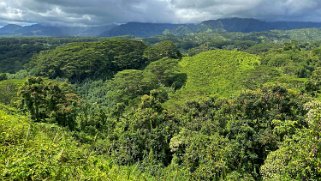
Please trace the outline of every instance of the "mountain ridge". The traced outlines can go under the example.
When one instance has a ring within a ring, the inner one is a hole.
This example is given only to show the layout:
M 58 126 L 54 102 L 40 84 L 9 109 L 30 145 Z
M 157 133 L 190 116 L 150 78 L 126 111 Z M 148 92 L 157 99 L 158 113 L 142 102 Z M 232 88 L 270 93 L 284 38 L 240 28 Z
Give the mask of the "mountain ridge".
M 90 27 L 65 26 L 60 26 L 41 24 L 34 24 L 26 26 L 21 26 L 13 24 L 8 24 L 0 29 L 0 36 L 24 36 L 28 37 L 31 36 L 60 37 L 71 37 L 78 36 L 82 37 L 89 36 L 99 36 L 104 32 L 116 26 L 115 24 Z
M 239 18 L 235 17 L 233 18 L 228 18 L 213 20 L 209 20 L 194 24 L 184 24 L 162 23 L 134 22 L 129 22 L 124 24 L 116 25 L 115 24 L 102 26 L 90 27 L 82 27 L 60 26 L 39 24 L 35 24 L 27 26 L 22 26 L 10 24 L 0 28 L 0 36 L 41 36 L 60 37 L 83 36 L 109 37 L 131 35 L 129 36 L 144 37 L 149 37 L 166 33 L 169 33 L 177 35 L 207 31 L 236 32 L 250 33 L 251 32 L 258 32 L 274 30 L 286 30 L 308 28 L 321 28 L 321 22 L 305 22 L 283 21 L 267 21 L 251 18 Z

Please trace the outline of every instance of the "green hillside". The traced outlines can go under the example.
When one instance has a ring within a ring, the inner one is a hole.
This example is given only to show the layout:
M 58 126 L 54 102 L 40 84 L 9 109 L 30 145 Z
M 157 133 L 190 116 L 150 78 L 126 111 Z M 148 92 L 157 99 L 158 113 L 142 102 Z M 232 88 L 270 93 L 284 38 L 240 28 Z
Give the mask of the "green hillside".
M 25 116 L 21 116 L 15 109 L 0 105 L 0 180 L 89 180 L 146 180 L 145 175 L 140 173 L 136 167 L 120 167 L 112 164 L 112 162 L 100 155 L 95 154 L 94 150 L 90 149 L 90 145 L 79 144 L 67 130 L 51 124 L 37 123 L 33 123 Z
M 256 33 L 245 35 L 223 32 L 214 34 L 196 34 L 179 41 L 182 37 L 171 36 L 174 41 L 159 41 L 158 37 L 149 39 L 149 44 L 143 41 L 121 38 L 92 42 L 76 42 L 64 45 L 33 55 L 26 68 L 14 74 L 0 72 L 0 180 L 163 180 L 210 180 L 214 181 L 259 180 L 319 180 L 321 176 L 321 121 L 321 43 L 309 43 L 298 41 L 283 42 L 284 37 L 269 36 L 275 32 L 266 32 L 267 39 Z M 269 41 L 276 38 L 277 42 Z M 217 39 L 220 34 L 225 35 Z
M 87 78 L 102 78 L 111 77 L 115 72 L 126 69 L 135 68 L 139 68 L 144 65 L 147 60 L 143 57 L 144 49 L 147 47 L 140 41 L 117 39 L 110 39 L 104 41 L 98 42 L 72 43 L 58 47 L 50 51 L 43 51 L 33 58 L 29 66 L 32 70 L 33 74 L 42 76 L 46 76 L 50 78 L 65 78 L 73 82 L 81 81 Z
M 255 68 L 260 62 L 258 57 L 244 52 L 223 50 L 213 50 L 196 55 L 196 56 L 184 58 L 180 63 L 180 68 L 182 72 L 187 74 L 187 80 L 185 86 L 174 94 L 171 98 L 171 102 L 176 104 L 183 103 L 192 99 L 197 99 L 203 97 L 213 96 L 226 97 L 234 96 L 240 93 L 245 87 L 243 83 L 249 72 Z

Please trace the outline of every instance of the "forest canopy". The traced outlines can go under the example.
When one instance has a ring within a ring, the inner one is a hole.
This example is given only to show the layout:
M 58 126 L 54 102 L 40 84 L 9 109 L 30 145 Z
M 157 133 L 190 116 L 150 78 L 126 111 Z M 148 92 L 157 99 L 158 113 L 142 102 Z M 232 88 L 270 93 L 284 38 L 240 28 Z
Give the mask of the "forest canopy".
M 321 94 L 321 46 L 316 37 L 314 41 L 306 33 L 315 31 L 303 29 L 290 31 L 273 31 L 254 33 L 242 33 L 206 31 L 181 35 L 176 35 L 169 32 L 157 36 L 145 38 L 131 37 L 78 39 L 74 38 L 43 38 L 13 39 L 0 38 L 0 52 L 5 52 L 0 58 L 0 69 L 0 180 L 318 180 L 321 176 L 320 134 Z

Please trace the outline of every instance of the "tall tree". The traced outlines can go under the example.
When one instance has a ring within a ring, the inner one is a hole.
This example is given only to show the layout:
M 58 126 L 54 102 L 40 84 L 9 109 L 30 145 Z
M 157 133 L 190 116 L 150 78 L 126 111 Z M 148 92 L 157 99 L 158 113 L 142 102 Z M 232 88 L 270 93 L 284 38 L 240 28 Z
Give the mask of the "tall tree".
M 147 48 L 144 53 L 144 57 L 145 57 L 150 61 L 154 61 L 158 60 L 162 58 L 166 58 L 180 59 L 182 56 L 180 52 L 176 46 L 172 41 L 163 41 L 161 42 L 156 44 L 152 46 Z
M 22 87 L 19 93 L 21 97 L 21 108 L 22 108 L 30 113 L 33 120 L 37 122 L 51 122 L 56 123 L 62 126 L 66 126 L 72 129 L 75 127 L 75 120 L 77 105 L 80 102 L 78 97 L 67 84 L 51 81 L 45 80 L 39 77 L 33 77 L 28 79 Z

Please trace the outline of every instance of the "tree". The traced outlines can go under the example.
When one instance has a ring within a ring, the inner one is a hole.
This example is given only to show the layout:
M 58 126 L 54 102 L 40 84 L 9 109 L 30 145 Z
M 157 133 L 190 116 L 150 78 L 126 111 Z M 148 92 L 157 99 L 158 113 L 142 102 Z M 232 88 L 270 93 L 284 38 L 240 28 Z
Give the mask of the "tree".
M 107 101 L 109 106 L 116 106 L 117 103 L 123 103 L 127 104 L 132 103 L 134 99 L 145 94 L 148 94 L 150 90 L 152 90 L 155 85 L 151 85 L 150 82 L 145 80 L 144 78 L 143 71 L 139 70 L 125 70 L 117 73 L 112 80 L 107 81 L 107 90 L 108 88 L 107 97 Z
M 147 48 L 144 53 L 144 57 L 145 57 L 150 61 L 154 61 L 158 60 L 162 58 L 166 58 L 180 59 L 182 56 L 178 49 L 174 43 L 170 41 L 163 41 L 161 42 L 156 44 L 152 46 Z
M 312 75 L 308 80 L 306 84 L 306 91 L 310 93 L 315 96 L 319 93 L 320 93 L 321 85 L 321 67 L 317 67 L 312 74 Z
M 29 112 L 33 120 L 37 122 L 51 122 L 59 124 L 59 125 L 68 127 L 72 130 L 75 126 L 75 121 L 77 106 L 79 102 L 79 98 L 71 89 L 68 85 L 64 83 L 60 83 L 43 79 L 39 77 L 32 77 L 27 80 L 21 88 L 19 92 L 21 99 L 21 108 Z
M 23 85 L 24 81 L 24 80 L 13 79 L 9 79 L 9 80 L 0 81 L 0 102 L 7 105 L 14 105 L 17 100 L 18 99 L 19 99 L 17 95 L 19 88 Z
M 5 80 L 7 80 L 7 75 L 4 73 L 0 73 L 0 81 Z
M 149 79 L 150 79 L 153 84 L 166 86 L 167 87 L 173 87 L 174 89 L 178 89 L 182 87 L 184 84 L 187 78 L 186 74 L 180 72 L 178 66 L 178 60 L 174 59 L 173 59 L 164 58 L 157 61 L 150 63 L 144 70 L 144 76 Z
M 124 117 L 120 119 L 116 126 L 114 134 L 116 136 L 109 137 L 114 144 L 112 155 L 118 163 L 123 164 L 133 164 L 133 163 L 145 160 L 152 161 L 156 161 L 164 166 L 168 165 L 171 161 L 171 156 L 169 146 L 169 142 L 171 138 L 177 130 L 177 126 L 178 120 L 175 118 L 162 108 L 161 103 L 167 100 L 167 94 L 162 90 L 154 90 L 148 95 L 141 96 L 141 102 L 139 105 L 138 109 L 133 110 Z
M 238 169 L 240 165 L 239 158 L 240 152 L 238 143 L 227 139 L 217 133 L 213 133 L 210 135 L 201 133 L 196 131 L 192 131 L 183 129 L 180 133 L 172 138 L 170 143 L 170 147 L 176 159 L 176 162 L 181 163 L 182 166 L 190 171 L 191 176 L 197 180 L 225 180 L 228 174 L 233 170 Z
M 264 165 L 261 168 L 261 172 L 265 180 L 318 180 L 321 176 L 321 133 L 321 122 L 320 118 L 321 108 L 320 110 L 321 102 L 310 102 L 305 104 L 305 108 L 309 111 L 307 115 L 308 128 L 296 129 L 296 133 L 292 137 L 287 137 L 278 150 L 270 153 L 265 161 Z
M 139 68 L 145 65 L 146 60 L 143 56 L 143 53 L 146 47 L 142 42 L 133 40 L 110 39 L 102 42 L 72 43 L 62 46 L 61 46 L 49 51 L 44 51 L 34 57 L 29 66 L 33 74 L 41 76 L 46 76 L 53 79 L 58 77 L 67 79 L 73 83 L 82 81 L 89 78 L 110 78 L 119 71 L 126 69 L 132 69 Z
M 286 138 L 295 134 L 295 130 L 305 125 L 304 116 L 306 112 L 302 106 L 306 100 L 294 93 L 280 86 L 274 86 L 270 87 L 266 87 L 253 91 L 247 91 L 235 98 L 231 99 L 226 99 L 212 98 L 200 101 L 190 101 L 183 107 L 183 111 L 179 117 L 181 121 L 180 128 L 180 133 L 172 138 L 170 143 L 171 149 L 177 161 L 183 168 L 187 168 L 193 176 L 200 180 L 213 180 L 226 179 L 230 177 L 235 177 L 239 180 L 252 177 L 251 179 L 261 179 L 259 169 L 269 153 L 278 149 L 280 143 Z

